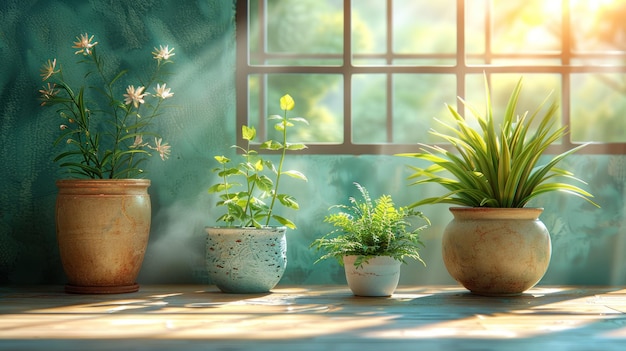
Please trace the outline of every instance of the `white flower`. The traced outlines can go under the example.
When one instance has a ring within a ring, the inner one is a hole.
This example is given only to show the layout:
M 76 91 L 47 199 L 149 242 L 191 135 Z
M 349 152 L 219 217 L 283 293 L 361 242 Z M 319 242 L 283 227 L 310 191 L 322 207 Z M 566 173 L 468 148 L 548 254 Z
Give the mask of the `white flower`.
M 41 71 L 42 80 L 44 81 L 51 77 L 54 74 L 59 72 L 59 70 L 55 71 L 56 65 L 56 58 L 51 61 L 52 60 L 49 60 L 42 66 Z
M 176 55 L 173 53 L 174 47 L 170 50 L 168 47 L 168 45 L 164 46 L 160 45 L 160 49 L 154 48 L 155 51 L 152 54 L 154 55 L 154 59 L 161 60 L 168 60 L 170 57 Z
M 175 94 L 170 92 L 171 88 L 166 88 L 166 83 L 164 83 L 162 87 L 160 84 L 157 84 L 157 87 L 155 88 L 156 94 L 156 96 L 161 98 L 164 99 L 168 98 L 173 96 Z
M 155 147 L 148 145 L 148 147 L 159 152 L 160 156 L 162 160 L 166 160 L 170 154 L 171 152 L 170 150 L 171 146 L 166 143 L 162 143 L 162 138 L 158 138 L 158 140 L 155 136 Z
M 76 50 L 75 54 L 83 53 L 85 55 L 90 55 L 91 53 L 91 48 L 99 43 L 97 42 L 92 43 L 91 41 L 93 40 L 94 36 L 89 37 L 87 33 L 84 34 L 80 34 L 80 38 L 78 37 L 75 38 L 79 41 L 74 42 L 74 44 L 73 48 L 81 49 L 77 51 Z
M 43 89 L 39 90 L 41 94 L 41 99 L 43 100 L 41 104 L 42 106 L 46 104 L 46 102 L 52 99 L 52 98 L 60 92 L 57 88 L 56 90 L 56 84 L 53 84 L 47 83 L 47 87 L 43 85 Z
M 148 94 L 142 91 L 146 88 L 142 86 L 135 89 L 135 87 L 131 85 L 129 85 L 126 90 L 127 92 L 128 93 L 124 94 L 125 99 L 124 102 L 127 106 L 128 105 L 132 103 L 135 108 L 139 108 L 139 104 L 143 104 L 145 102 L 143 98 Z

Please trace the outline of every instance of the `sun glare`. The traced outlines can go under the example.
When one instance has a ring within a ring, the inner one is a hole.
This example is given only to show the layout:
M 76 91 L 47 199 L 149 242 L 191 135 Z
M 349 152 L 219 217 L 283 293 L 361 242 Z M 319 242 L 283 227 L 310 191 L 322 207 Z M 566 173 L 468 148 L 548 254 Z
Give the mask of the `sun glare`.
M 605 8 L 617 5 L 617 3 L 624 0 L 570 0 L 570 4 L 573 9 L 583 9 L 594 12 Z

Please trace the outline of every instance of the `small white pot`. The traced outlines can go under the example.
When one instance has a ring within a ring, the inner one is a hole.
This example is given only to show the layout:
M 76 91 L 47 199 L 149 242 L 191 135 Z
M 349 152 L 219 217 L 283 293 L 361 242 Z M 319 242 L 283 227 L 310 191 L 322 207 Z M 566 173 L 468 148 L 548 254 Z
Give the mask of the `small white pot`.
M 357 256 L 344 256 L 344 265 L 347 282 L 349 287 L 355 295 L 360 296 L 379 297 L 384 296 L 391 296 L 397 287 L 400 275 L 401 262 L 388 256 L 379 256 L 371 258 L 359 268 L 354 265 Z

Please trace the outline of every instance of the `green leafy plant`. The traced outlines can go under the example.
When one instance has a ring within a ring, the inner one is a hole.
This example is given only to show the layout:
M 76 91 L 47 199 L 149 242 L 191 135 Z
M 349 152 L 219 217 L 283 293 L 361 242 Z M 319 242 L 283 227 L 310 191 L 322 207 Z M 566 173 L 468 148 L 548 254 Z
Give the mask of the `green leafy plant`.
M 218 221 L 226 222 L 229 226 L 256 227 L 269 226 L 272 219 L 285 226 L 292 229 L 296 228 L 294 222 L 284 217 L 274 214 L 274 207 L 277 201 L 285 207 L 298 210 L 299 206 L 294 197 L 287 194 L 278 192 L 281 176 L 285 175 L 294 178 L 307 181 L 306 176 L 299 171 L 291 170 L 282 170 L 287 151 L 293 151 L 305 149 L 306 145 L 299 143 L 288 143 L 287 138 L 287 131 L 297 123 L 308 124 L 307 120 L 301 117 L 288 118 L 286 113 L 294 108 L 295 102 L 290 95 L 286 94 L 280 98 L 280 107 L 283 112 L 283 116 L 273 114 L 269 119 L 278 121 L 273 127 L 282 134 L 282 141 L 267 140 L 258 147 L 263 150 L 280 151 L 280 159 L 277 167 L 270 159 L 265 159 L 255 150 L 251 146 L 256 137 L 256 129 L 251 126 L 242 125 L 242 135 L 247 144 L 246 148 L 235 145 L 231 146 L 241 152 L 243 161 L 231 167 L 231 159 L 222 155 L 214 157 L 221 166 L 212 170 L 220 176 L 220 182 L 213 185 L 209 188 L 209 193 L 218 193 L 220 199 L 216 205 L 227 207 L 227 213 L 219 217 Z M 269 198 L 269 205 L 264 201 Z M 240 179 L 244 180 L 240 183 L 236 181 Z
M 362 197 L 362 201 L 358 200 L 353 197 L 349 198 L 351 205 L 334 205 L 330 209 L 339 208 L 340 212 L 331 214 L 325 217 L 324 222 L 330 223 L 337 228 L 316 240 L 310 245 L 317 250 L 322 250 L 327 252 L 316 261 L 335 257 L 342 266 L 344 255 L 357 255 L 355 266 L 359 267 L 369 259 L 376 256 L 389 256 L 406 264 L 405 257 L 413 258 L 425 264 L 418 253 L 424 246 L 418 234 L 430 224 L 429 220 L 420 212 L 403 207 L 397 208 L 390 195 L 383 195 L 374 201 L 370 197 L 368 191 L 358 183 L 354 183 Z M 412 217 L 420 218 L 427 223 L 411 231 L 412 223 L 408 220 Z
M 557 180 L 557 178 L 564 178 L 584 183 L 570 172 L 556 167 L 561 160 L 584 147 L 583 144 L 552 157 L 547 163 L 539 164 L 541 158 L 551 144 L 561 139 L 567 132 L 567 126 L 555 128 L 555 113 L 558 108 L 556 102 L 551 103 L 543 116 L 539 117 L 541 111 L 547 102 L 547 98 L 531 115 L 527 112 L 519 116 L 516 111 L 519 97 L 522 87 L 521 77 L 510 96 L 502 123 L 497 129 L 495 125 L 488 82 L 485 74 L 486 111 L 483 115 L 468 103 L 459 98 L 477 120 L 481 129 L 474 129 L 468 123 L 454 108 L 448 105 L 449 110 L 454 118 L 455 126 L 438 121 L 447 132 L 430 131 L 453 146 L 451 151 L 435 145 L 423 145 L 422 152 L 398 154 L 427 161 L 432 165 L 425 168 L 411 166 L 414 172 L 408 179 L 416 180 L 411 185 L 437 183 L 449 191 L 442 196 L 423 199 L 409 206 L 416 207 L 425 204 L 446 203 L 472 207 L 522 208 L 532 199 L 542 194 L 559 191 L 580 197 L 597 206 L 590 193 L 577 186 Z M 536 124 L 536 131 L 531 131 L 531 124 Z
M 162 141 L 159 135 L 149 130 L 152 120 L 157 117 L 164 101 L 174 95 L 161 79 L 161 70 L 165 64 L 172 63 L 173 49 L 162 46 L 152 53 L 156 63 L 154 72 L 148 81 L 138 86 L 128 85 L 123 96 L 120 86 L 121 78 L 127 74 L 127 69 L 112 75 L 108 74 L 109 70 L 102 56 L 98 54 L 94 37 L 86 33 L 76 38 L 73 48 L 78 49 L 74 54 L 82 54 L 76 65 L 87 67 L 84 76 L 80 81 L 82 85 L 75 87 L 65 78 L 63 66 L 57 67 L 57 59 L 49 60 L 42 66 L 41 73 L 43 80 L 49 82 L 41 90 L 41 106 L 58 106 L 56 113 L 63 119 L 60 125 L 61 135 L 55 140 L 54 145 L 64 145 L 62 152 L 54 159 L 72 177 L 97 179 L 104 178 L 130 178 L 140 176 L 143 172 L 140 166 L 154 150 L 164 160 L 170 155 L 170 146 Z M 145 89 L 154 85 L 154 93 L 148 93 Z M 154 138 L 154 145 L 151 140 L 144 141 L 145 135 Z

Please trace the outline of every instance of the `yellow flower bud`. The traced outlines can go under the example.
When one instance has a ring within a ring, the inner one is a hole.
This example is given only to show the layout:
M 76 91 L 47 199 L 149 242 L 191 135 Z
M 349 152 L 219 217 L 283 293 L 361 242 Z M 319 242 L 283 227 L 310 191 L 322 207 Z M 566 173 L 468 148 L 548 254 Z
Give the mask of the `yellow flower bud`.
M 292 110 L 295 106 L 295 102 L 293 98 L 288 94 L 285 94 L 284 96 L 280 98 L 280 108 L 285 111 L 287 111 Z

